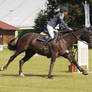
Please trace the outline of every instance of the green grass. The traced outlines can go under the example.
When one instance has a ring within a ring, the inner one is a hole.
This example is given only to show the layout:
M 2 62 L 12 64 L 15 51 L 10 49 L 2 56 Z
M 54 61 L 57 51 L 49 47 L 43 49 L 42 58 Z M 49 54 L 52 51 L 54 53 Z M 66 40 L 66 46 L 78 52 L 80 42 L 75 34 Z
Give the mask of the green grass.
M 18 72 L 19 60 L 25 55 L 23 54 L 19 56 L 11 63 L 11 64 L 6 71 L 0 72 L 0 92 L 92 92 L 92 74 L 90 74 L 87 76 L 81 75 L 83 74 L 72 73 L 66 72 L 68 71 L 68 67 L 69 63 L 66 59 L 60 58 L 58 58 L 55 64 L 53 75 L 56 77 L 52 80 L 48 79 L 47 76 L 49 68 L 50 61 L 51 60 L 41 56 L 36 56 L 34 57 L 26 63 L 24 64 L 23 69 L 24 74 L 25 72 L 25 76 L 26 77 L 22 78 L 18 76 Z M 2 66 L 7 63 L 7 62 L 9 58 L 14 52 L 9 51 L 9 50 L 6 49 L 2 52 L 0 52 L 0 66 Z M 92 55 L 92 50 L 90 50 L 89 53 L 89 60 L 90 65 L 89 67 L 91 72 L 92 68 L 92 61 L 91 63 L 92 58 L 91 53 Z

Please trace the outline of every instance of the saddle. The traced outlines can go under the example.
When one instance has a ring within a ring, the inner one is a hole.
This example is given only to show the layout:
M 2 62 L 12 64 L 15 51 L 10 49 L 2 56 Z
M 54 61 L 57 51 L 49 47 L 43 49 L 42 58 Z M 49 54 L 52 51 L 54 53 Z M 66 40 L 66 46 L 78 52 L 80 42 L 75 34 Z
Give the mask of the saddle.
M 37 40 L 40 41 L 44 42 L 48 40 L 50 38 L 49 34 L 45 33 L 46 32 L 41 32 L 40 35 Z M 53 31 L 55 32 L 55 39 L 57 39 L 58 35 L 58 30 Z
M 37 39 L 38 41 L 45 42 L 49 37 L 49 35 L 43 32 L 41 32 L 39 37 Z
M 44 42 L 48 40 L 50 36 L 49 35 L 48 33 L 42 32 L 41 31 L 40 35 L 37 40 L 40 41 Z M 53 31 L 55 32 L 55 39 L 58 33 L 58 30 Z

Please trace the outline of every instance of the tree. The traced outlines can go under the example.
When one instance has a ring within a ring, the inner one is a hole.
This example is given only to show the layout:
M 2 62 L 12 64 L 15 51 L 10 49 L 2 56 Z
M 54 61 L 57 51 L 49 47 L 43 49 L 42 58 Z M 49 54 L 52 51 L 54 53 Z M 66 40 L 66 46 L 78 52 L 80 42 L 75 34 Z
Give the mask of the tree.
M 34 32 L 39 33 L 43 31 L 45 26 L 47 22 L 47 18 L 48 20 L 46 12 L 43 10 L 42 9 L 40 13 L 39 13 L 37 18 L 35 19 Z
M 86 0 L 47 0 L 47 9 L 42 11 L 44 11 L 44 13 L 40 13 L 40 16 L 39 14 L 37 19 L 36 17 L 34 29 L 37 30 L 39 30 L 36 28 L 41 27 L 39 28 L 40 30 L 42 26 L 42 30 L 39 31 L 42 31 L 43 30 L 46 23 L 46 21 L 47 21 L 56 14 L 56 9 L 60 8 L 62 6 L 67 6 L 69 9 L 69 14 L 65 19 L 65 20 L 69 25 L 69 26 L 73 27 L 77 27 L 81 26 L 85 24 L 84 21 L 85 23 L 84 19 L 85 21 L 84 10 L 82 3 L 83 2 Z M 91 11 L 90 9 L 91 12 L 92 9 L 92 0 L 89 0 L 90 4 Z M 91 20 L 92 23 L 92 18 Z M 91 16 L 92 17 L 92 13 Z M 38 22 L 39 20 L 39 24 Z
M 41 11 L 38 15 L 38 16 L 35 20 L 34 31 L 38 33 L 42 32 L 44 29 L 46 25 L 48 20 L 53 17 L 53 14 L 54 16 L 56 12 L 54 11 L 58 8 L 57 1 L 55 0 L 47 0 L 47 6 L 46 10 L 41 10 Z
M 48 20 L 53 17 L 53 15 L 57 14 L 56 13 L 56 9 L 58 8 L 57 0 L 47 0 L 47 8 L 45 12 L 47 13 L 47 16 Z

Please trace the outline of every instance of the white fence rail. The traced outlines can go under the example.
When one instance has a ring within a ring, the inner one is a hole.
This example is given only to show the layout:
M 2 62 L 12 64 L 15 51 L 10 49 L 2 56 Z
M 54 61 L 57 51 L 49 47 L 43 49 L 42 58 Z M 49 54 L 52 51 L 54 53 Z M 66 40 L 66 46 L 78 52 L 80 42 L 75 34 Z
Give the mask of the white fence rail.
M 88 62 L 88 44 L 87 43 L 82 41 L 78 41 L 78 64 L 81 66 L 86 66 L 87 70 L 88 71 L 89 71 Z

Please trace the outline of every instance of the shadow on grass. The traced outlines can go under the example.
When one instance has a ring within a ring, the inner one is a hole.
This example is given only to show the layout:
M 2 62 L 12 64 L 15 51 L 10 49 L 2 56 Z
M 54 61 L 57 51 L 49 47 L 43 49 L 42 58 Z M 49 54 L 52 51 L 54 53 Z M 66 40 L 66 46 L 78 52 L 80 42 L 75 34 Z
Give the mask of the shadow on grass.
M 20 75 L 16 74 L 0 74 L 0 77 L 4 77 L 8 76 L 13 77 L 18 77 Z
M 53 77 L 62 77 L 60 78 L 65 77 L 68 78 L 66 77 L 71 77 L 70 73 L 69 75 L 70 72 L 66 71 L 61 71 L 61 73 L 59 74 L 53 75 Z M 46 74 L 24 74 L 26 78 L 27 77 L 37 77 L 48 78 L 48 75 Z M 0 77 L 10 77 L 8 76 L 13 77 L 19 77 L 19 75 L 17 74 L 0 74 Z M 64 75 L 64 73 L 65 73 L 65 74 Z
M 41 77 L 45 78 L 49 76 L 48 75 L 42 74 L 25 74 L 25 77 Z M 17 74 L 0 74 L 0 77 L 10 77 L 8 76 L 13 77 L 19 77 L 19 75 Z
M 47 78 L 49 76 L 45 74 L 25 74 L 25 77 L 38 77 Z
M 25 74 L 25 77 L 39 77 L 46 78 L 47 80 L 48 76 L 47 74 Z M 60 77 L 63 78 L 61 77 L 68 78 L 72 76 L 68 74 L 61 74 L 63 73 L 59 74 L 53 75 L 53 77 Z

